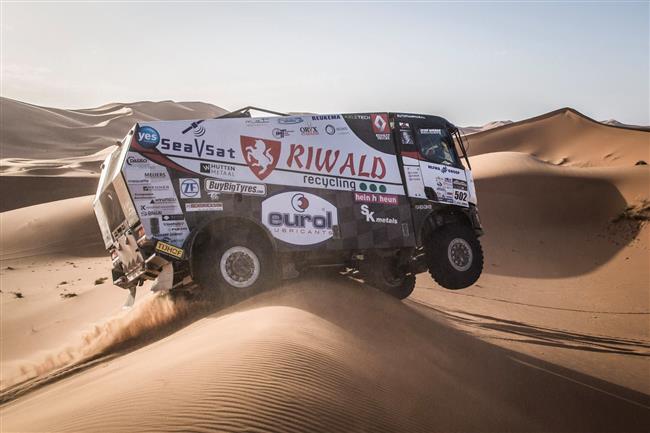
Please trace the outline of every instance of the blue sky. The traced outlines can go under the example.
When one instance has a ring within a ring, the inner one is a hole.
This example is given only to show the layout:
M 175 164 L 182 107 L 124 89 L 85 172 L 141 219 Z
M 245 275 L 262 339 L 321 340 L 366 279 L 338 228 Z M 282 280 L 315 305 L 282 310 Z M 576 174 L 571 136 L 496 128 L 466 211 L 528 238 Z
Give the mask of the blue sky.
M 390 110 L 440 114 L 461 125 L 480 124 L 493 120 L 526 118 L 568 105 L 598 119 L 615 118 L 626 123 L 650 124 L 650 8 L 648 3 L 575 3 L 557 2 L 529 3 L 245 3 L 57 3 L 2 3 L 1 95 L 36 104 L 69 108 L 85 108 L 118 101 L 155 100 L 200 100 L 231 109 L 251 104 L 283 111 L 341 112 Z

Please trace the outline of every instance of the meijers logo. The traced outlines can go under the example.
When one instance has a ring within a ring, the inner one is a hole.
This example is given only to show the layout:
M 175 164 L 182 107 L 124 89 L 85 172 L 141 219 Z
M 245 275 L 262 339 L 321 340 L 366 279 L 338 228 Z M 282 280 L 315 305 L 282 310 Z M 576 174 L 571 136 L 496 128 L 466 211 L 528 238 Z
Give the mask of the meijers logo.
M 338 224 L 338 217 L 337 208 L 326 200 L 316 195 L 304 192 L 293 191 L 278 194 L 267 199 L 262 202 L 262 221 L 274 237 L 285 242 L 296 245 L 310 245 L 322 242 L 333 236 L 333 226 Z
M 137 143 L 143 147 L 148 149 L 153 148 L 159 144 L 160 140 L 160 136 L 157 130 L 152 127 L 148 126 L 140 126 L 137 131 L 136 137 Z

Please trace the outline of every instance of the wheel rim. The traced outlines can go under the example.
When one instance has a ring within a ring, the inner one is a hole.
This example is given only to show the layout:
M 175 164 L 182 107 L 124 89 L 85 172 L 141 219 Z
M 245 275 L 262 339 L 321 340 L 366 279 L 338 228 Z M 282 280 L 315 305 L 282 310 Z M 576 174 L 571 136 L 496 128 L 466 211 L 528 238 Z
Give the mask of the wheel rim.
M 449 243 L 448 250 L 448 258 L 451 265 L 454 269 L 461 272 L 466 271 L 471 267 L 473 259 L 473 254 L 471 246 L 465 239 L 459 238 L 455 238 Z
M 238 288 L 247 288 L 254 284 L 258 278 L 260 273 L 260 265 L 259 260 L 255 253 L 246 247 L 240 246 L 235 246 L 224 252 L 220 261 L 220 267 L 221 275 L 228 284 Z

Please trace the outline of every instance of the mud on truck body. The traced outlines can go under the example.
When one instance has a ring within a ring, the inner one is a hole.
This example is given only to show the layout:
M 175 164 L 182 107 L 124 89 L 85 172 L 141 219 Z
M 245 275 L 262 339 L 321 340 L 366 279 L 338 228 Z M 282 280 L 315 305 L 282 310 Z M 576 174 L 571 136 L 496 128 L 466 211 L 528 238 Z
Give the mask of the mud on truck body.
M 478 239 L 482 232 L 474 184 L 463 141 L 456 127 L 441 117 L 406 113 L 369 113 L 251 117 L 247 108 L 218 118 L 193 121 L 159 121 L 138 123 L 104 162 L 94 206 L 104 242 L 113 260 L 113 283 L 130 291 L 132 304 L 135 288 L 147 280 L 157 280 L 153 289 L 195 290 L 199 287 L 234 296 L 250 294 L 314 266 L 342 266 L 356 270 L 367 283 L 402 299 L 414 289 L 415 275 L 428 270 L 438 284 L 452 290 L 472 285 L 482 273 L 483 255 Z

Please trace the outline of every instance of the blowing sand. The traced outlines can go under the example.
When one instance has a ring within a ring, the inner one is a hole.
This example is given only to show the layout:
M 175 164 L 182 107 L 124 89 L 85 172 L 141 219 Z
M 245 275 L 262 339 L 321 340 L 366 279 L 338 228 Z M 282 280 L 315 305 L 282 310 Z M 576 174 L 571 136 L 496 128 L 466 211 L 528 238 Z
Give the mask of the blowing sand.
M 401 303 L 358 283 L 330 275 L 305 277 L 221 311 L 206 303 L 175 302 L 161 296 L 140 296 L 135 308 L 125 312 L 120 309 L 126 293 L 101 279 L 109 276 L 110 260 L 103 255 L 88 196 L 47 202 L 45 194 L 24 207 L 1 213 L 2 264 L 0 269 L 2 321 L 1 431 L 324 431 L 648 431 L 650 427 L 650 228 L 650 169 L 635 162 L 649 159 L 650 133 L 601 125 L 569 109 L 470 135 L 481 216 L 487 233 L 482 240 L 486 254 L 485 272 L 476 285 L 461 291 L 447 291 L 437 286 L 425 273 L 419 276 L 412 297 Z M 25 170 L 48 163 L 25 161 Z

